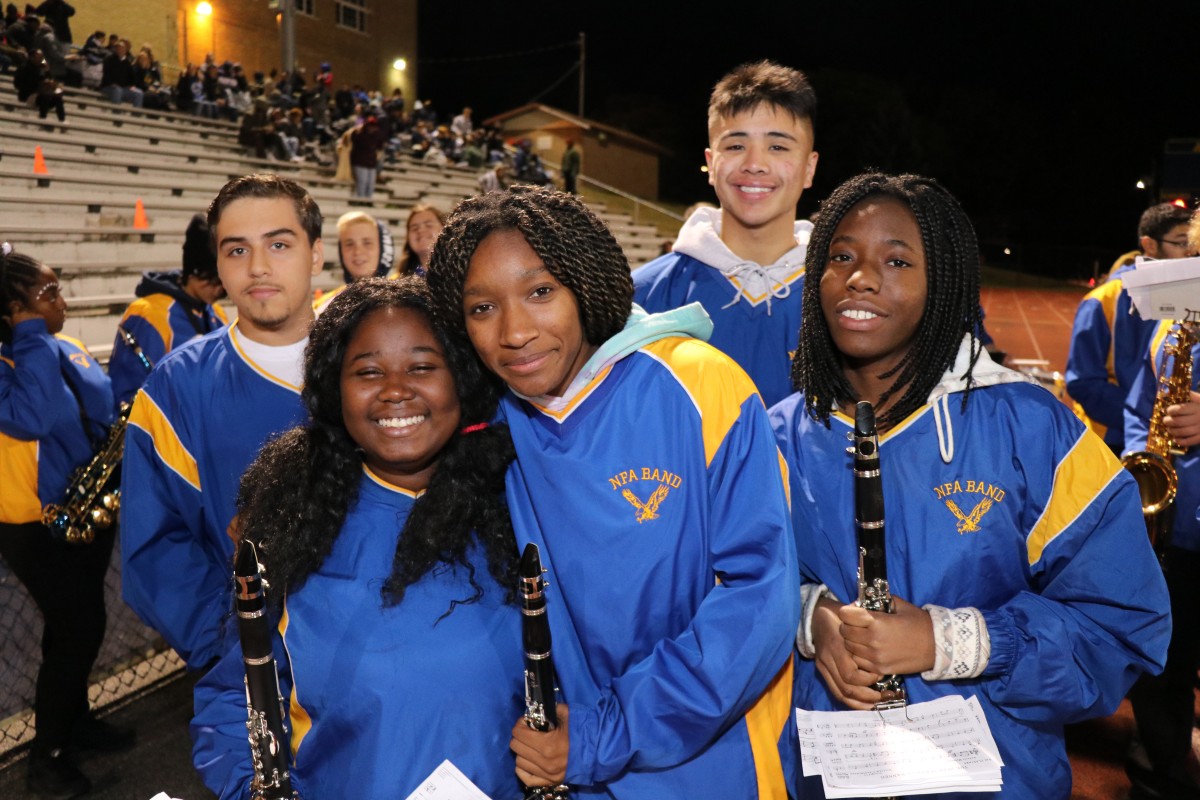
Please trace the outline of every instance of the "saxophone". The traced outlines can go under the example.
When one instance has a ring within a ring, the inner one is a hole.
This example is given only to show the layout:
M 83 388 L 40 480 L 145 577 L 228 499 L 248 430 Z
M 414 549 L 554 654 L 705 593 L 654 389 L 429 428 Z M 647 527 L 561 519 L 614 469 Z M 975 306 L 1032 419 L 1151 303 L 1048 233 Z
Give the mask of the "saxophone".
M 97 531 L 109 529 L 116 521 L 120 503 L 120 490 L 117 473 L 123 453 L 125 434 L 131 407 L 129 403 L 123 403 L 104 443 L 88 463 L 75 471 L 67 489 L 62 504 L 47 504 L 43 510 L 42 521 L 49 529 L 55 539 L 73 544 L 84 544 L 92 542 Z
M 73 474 L 62 504 L 47 504 L 43 510 L 42 521 L 55 539 L 73 544 L 93 542 L 96 532 L 110 528 L 118 517 L 120 498 L 117 472 L 123 455 L 125 433 L 131 408 L 131 403 L 123 403 L 103 445 L 88 463 Z M 149 374 L 153 366 L 133 335 L 122 326 L 117 325 L 118 333 Z
M 1192 350 L 1198 340 L 1196 324 L 1200 319 L 1200 312 L 1188 310 L 1185 319 L 1175 322 L 1163 348 L 1162 367 L 1159 372 L 1157 393 L 1148 428 L 1145 450 L 1128 454 L 1122 458 L 1122 464 L 1136 480 L 1139 490 L 1144 518 L 1151 545 L 1161 560 L 1169 543 L 1178 478 L 1171 456 L 1184 454 L 1162 422 L 1168 407 L 1189 402 L 1192 383 Z

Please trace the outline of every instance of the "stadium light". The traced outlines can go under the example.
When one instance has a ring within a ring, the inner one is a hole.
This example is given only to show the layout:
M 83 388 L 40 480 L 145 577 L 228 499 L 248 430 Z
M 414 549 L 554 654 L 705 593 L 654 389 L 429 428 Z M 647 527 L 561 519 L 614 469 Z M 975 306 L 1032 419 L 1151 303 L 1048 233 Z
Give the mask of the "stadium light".
M 198 3 L 195 10 L 197 15 L 206 17 L 212 15 L 213 9 L 211 3 L 204 1 Z
M 396 58 L 392 65 L 393 69 L 397 71 L 405 71 L 407 64 L 405 58 Z
M 1136 184 L 1136 188 L 1140 190 L 1144 190 L 1146 188 L 1146 184 L 1144 180 L 1139 179 Z

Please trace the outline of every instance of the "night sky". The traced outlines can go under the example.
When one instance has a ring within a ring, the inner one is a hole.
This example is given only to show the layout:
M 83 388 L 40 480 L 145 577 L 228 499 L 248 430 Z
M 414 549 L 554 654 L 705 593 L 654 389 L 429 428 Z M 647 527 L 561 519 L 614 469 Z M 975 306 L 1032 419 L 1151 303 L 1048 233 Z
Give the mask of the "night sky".
M 658 142 L 674 152 L 662 165 L 662 197 L 686 203 L 714 198 L 702 172 L 707 97 L 714 82 L 736 64 L 765 57 L 807 72 L 819 96 L 816 141 L 821 156 L 815 183 L 801 199 L 800 215 L 807 215 L 839 182 L 867 167 L 932 174 L 956 193 L 976 223 L 987 261 L 1048 275 L 1086 277 L 1135 245 L 1137 218 L 1151 195 L 1134 187 L 1139 178 L 1157 186 L 1166 139 L 1200 137 L 1200 103 L 1192 86 L 1200 51 L 1200 3 L 950 3 L 943 0 L 909 3 L 724 2 L 715 13 L 694 3 L 559 4 L 531 0 L 463 13 L 476 4 L 421 3 L 419 27 L 419 93 L 447 116 L 470 104 L 478 121 L 534 100 L 573 112 L 578 108 L 577 38 L 587 33 L 585 115 Z

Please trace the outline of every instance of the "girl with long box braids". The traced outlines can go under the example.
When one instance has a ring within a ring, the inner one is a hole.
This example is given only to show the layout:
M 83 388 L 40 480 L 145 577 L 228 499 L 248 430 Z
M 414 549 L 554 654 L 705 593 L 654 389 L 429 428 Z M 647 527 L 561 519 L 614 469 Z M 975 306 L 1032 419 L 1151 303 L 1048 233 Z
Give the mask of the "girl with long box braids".
M 804 613 L 797 643 L 802 656 L 796 683 L 796 706 L 812 710 L 869 709 L 882 698 L 871 686 L 884 675 L 903 675 L 910 704 L 952 694 L 979 698 L 1003 760 L 1001 797 L 1068 798 L 1072 779 L 1063 741 L 1063 725 L 1113 712 L 1139 672 L 1161 670 L 1169 631 L 1164 579 L 1144 534 L 1137 488 L 1106 446 L 1055 397 L 1022 375 L 992 362 L 979 346 L 979 257 L 973 227 L 956 200 L 933 179 L 866 173 L 837 187 L 818 213 L 807 256 L 803 323 L 792 376 L 798 392 L 770 409 L 771 422 L 788 465 L 794 527 L 803 583 Z M 898 613 L 878 614 L 850 605 L 858 595 L 852 457 L 845 451 L 857 401 L 874 403 L 879 421 L 888 575 Z M 803 785 L 803 797 L 822 797 L 819 779 Z
M 503 497 L 504 473 L 514 453 L 504 425 L 489 424 L 497 398 L 471 354 L 455 350 L 429 322 L 427 289 L 419 278 L 357 280 L 336 296 L 314 323 L 306 349 L 303 400 L 312 421 L 268 443 L 241 480 L 239 530 L 258 544 L 269 582 L 268 598 L 281 618 L 274 650 L 288 711 L 293 784 L 302 798 L 343 797 L 350 786 L 359 797 L 407 796 L 447 758 L 490 797 L 516 797 L 519 791 L 506 743 L 511 719 L 523 711 L 522 686 L 510 678 L 522 672 L 520 616 L 515 604 L 517 554 Z M 198 685 L 193 722 L 194 763 L 208 786 L 223 798 L 245 797 L 252 777 L 241 649 L 236 645 Z
M 633 306 L 629 264 L 609 230 L 574 195 L 520 186 L 466 200 L 453 213 L 434 248 L 428 278 L 438 321 L 506 385 L 499 415 L 509 426 L 518 457 L 507 475 L 507 496 L 519 547 L 536 542 L 548 575 L 547 608 L 562 699 L 558 730 L 538 733 L 518 720 L 512 730 L 518 777 L 527 785 L 569 784 L 576 796 L 784 798 L 797 751 L 790 711 L 793 636 L 799 613 L 797 573 L 781 467 L 762 403 L 747 375 L 730 359 L 699 339 L 711 333 L 711 323 L 698 305 L 651 317 Z

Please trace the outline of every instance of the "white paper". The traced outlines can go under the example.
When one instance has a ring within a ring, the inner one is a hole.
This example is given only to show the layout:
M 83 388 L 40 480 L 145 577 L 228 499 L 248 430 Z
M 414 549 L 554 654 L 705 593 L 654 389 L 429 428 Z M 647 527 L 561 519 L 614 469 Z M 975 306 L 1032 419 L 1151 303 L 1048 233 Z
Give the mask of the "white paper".
M 451 762 L 447 758 L 436 768 L 406 800 L 492 800 L 476 786 Z
M 1001 784 L 1001 759 L 978 700 L 954 695 L 887 711 L 797 712 L 797 725 L 802 747 L 802 767 L 805 775 L 821 774 L 827 797 L 883 796 L 960 791 L 998 791 Z

